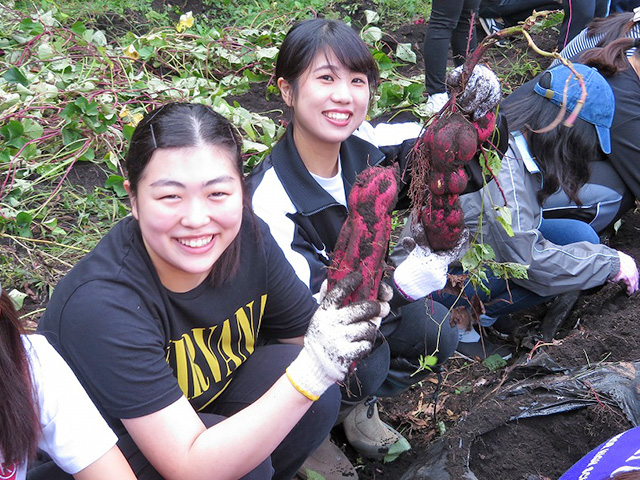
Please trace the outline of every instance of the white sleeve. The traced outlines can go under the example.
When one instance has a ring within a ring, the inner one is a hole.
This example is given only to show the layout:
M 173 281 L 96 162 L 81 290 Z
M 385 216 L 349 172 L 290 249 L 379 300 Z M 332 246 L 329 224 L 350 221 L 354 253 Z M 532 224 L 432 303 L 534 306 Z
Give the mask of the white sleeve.
M 380 123 L 374 127 L 369 122 L 365 121 L 358 128 L 354 133 L 354 135 L 380 148 L 381 147 L 392 145 L 398 145 L 407 140 L 419 137 L 422 133 L 423 127 L 420 123 L 414 122 L 388 123 Z
M 90 465 L 110 450 L 117 443 L 117 438 L 102 417 L 67 364 L 43 336 L 34 334 L 21 337 L 30 361 L 32 376 L 39 403 L 42 434 L 38 447 L 50 455 L 56 464 L 67 473 L 74 474 Z

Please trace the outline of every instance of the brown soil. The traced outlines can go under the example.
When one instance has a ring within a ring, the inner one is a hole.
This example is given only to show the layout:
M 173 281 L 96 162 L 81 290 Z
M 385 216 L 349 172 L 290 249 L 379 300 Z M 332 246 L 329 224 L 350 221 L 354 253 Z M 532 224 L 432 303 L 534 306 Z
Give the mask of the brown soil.
M 608 284 L 602 288 L 583 293 L 552 344 L 536 346 L 534 342 L 547 306 L 518 314 L 517 319 L 525 328 L 526 341 L 516 341 L 516 356 L 506 367 L 493 372 L 481 363 L 453 357 L 446 366 L 438 397 L 434 404 L 437 381 L 434 377 L 399 397 L 381 399 L 381 417 L 401 432 L 412 444 L 412 450 L 390 463 L 363 459 L 347 444 L 339 428 L 334 429 L 334 439 L 358 467 L 360 479 L 400 479 L 413 465 L 418 466 L 426 463 L 425 452 L 439 439 L 449 442 L 450 446 L 466 438 L 470 444 L 469 467 L 479 479 L 537 479 L 556 478 L 583 455 L 609 437 L 632 426 L 620 409 L 605 402 L 598 403 L 597 393 L 593 393 L 594 405 L 568 412 L 510 422 L 510 414 L 535 400 L 532 395 L 506 400 L 499 395 L 523 377 L 514 378 L 514 366 L 544 351 L 563 368 L 597 365 L 601 362 L 633 361 L 640 357 L 640 331 L 637 327 L 639 319 L 640 296 L 628 297 L 620 285 Z M 265 85 L 255 84 L 248 93 L 233 99 L 247 109 L 281 118 L 282 103 L 274 96 L 267 98 Z M 609 243 L 640 260 L 640 245 L 638 241 L 640 214 L 630 211 L 618 232 Z M 426 25 L 419 22 L 401 27 L 386 39 L 391 46 L 396 42 L 411 42 L 419 59 L 418 64 L 407 68 L 409 74 L 418 73 L 422 66 L 421 44 Z M 492 53 L 487 60 L 495 70 L 508 69 L 523 51 L 523 41 L 515 40 L 510 47 Z M 70 178 L 81 184 L 102 184 L 103 180 L 91 178 L 95 174 L 77 167 Z M 555 32 L 535 37 L 542 48 L 550 48 L 555 42 Z M 526 73 L 521 77 L 512 77 L 512 83 L 504 86 L 508 92 L 529 78 Z M 200 11 L 201 2 L 185 1 L 182 10 Z M 412 473 L 405 478 L 420 478 Z

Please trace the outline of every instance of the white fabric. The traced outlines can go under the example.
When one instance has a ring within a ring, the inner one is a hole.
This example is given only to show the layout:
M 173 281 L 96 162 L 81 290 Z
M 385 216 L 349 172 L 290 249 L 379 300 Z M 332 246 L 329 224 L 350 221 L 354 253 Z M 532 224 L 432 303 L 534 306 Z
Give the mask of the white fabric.
M 310 173 L 317 183 L 339 203 L 346 207 L 347 205 L 347 201 L 342 174 L 342 169 L 341 162 L 338 160 L 338 171 L 336 175 L 328 178 L 319 176 L 311 172 Z
M 358 128 L 354 133 L 354 135 L 378 147 L 393 145 L 398 145 L 404 141 L 419 137 L 422 131 L 423 127 L 420 123 L 414 122 L 390 123 L 380 123 L 374 127 L 369 122 L 365 121 Z
M 30 362 L 33 384 L 36 390 L 40 412 L 40 421 L 42 432 L 38 447 L 49 454 L 56 464 L 67 473 L 74 474 L 87 467 L 108 452 L 117 443 L 117 438 L 93 404 L 69 367 L 43 336 L 34 334 L 22 337 Z M 18 470 L 16 480 L 23 480 L 26 476 L 26 468 L 23 463 Z M 0 465 L 3 458 L 0 454 Z

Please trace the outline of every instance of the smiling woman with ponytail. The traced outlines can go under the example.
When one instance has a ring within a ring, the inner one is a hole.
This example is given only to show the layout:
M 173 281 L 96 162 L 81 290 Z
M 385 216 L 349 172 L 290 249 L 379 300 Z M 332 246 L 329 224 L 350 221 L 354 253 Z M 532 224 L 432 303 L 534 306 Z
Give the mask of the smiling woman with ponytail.
M 114 478 L 131 480 L 135 478 L 128 464 L 115 444 L 116 438 L 97 411 L 65 363 L 41 335 L 24 335 L 18 315 L 8 294 L 0 288 L 0 393 L 0 479 L 21 480 L 25 478 L 27 460 L 33 459 L 38 448 L 50 455 L 57 464 L 77 480 L 105 480 Z M 35 469 L 30 478 L 45 478 L 53 480 L 48 471 Z

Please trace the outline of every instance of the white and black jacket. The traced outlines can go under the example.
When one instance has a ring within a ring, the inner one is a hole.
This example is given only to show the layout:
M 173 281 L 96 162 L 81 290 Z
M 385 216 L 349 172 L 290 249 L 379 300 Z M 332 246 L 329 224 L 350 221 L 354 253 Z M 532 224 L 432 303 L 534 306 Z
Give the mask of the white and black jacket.
M 272 234 L 301 280 L 307 284 L 313 293 L 317 293 L 326 275 L 326 268 L 330 262 L 330 256 L 348 212 L 346 207 L 338 202 L 318 184 L 305 167 L 293 142 L 293 126 L 289 125 L 284 136 L 275 146 L 269 156 L 252 171 L 247 180 L 252 196 L 254 210 L 269 226 Z M 399 164 L 399 172 L 406 172 L 410 150 L 422 128 L 418 123 L 392 124 L 382 124 L 375 128 L 365 122 L 356 133 L 343 142 L 340 149 L 340 157 L 342 176 L 347 199 L 358 173 L 370 166 Z M 400 197 L 400 206 L 406 199 L 406 183 Z M 387 139 L 402 140 L 397 142 Z

